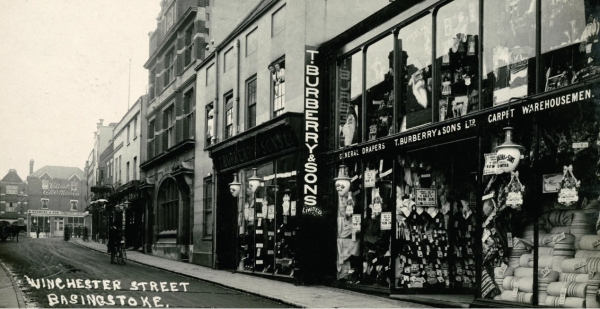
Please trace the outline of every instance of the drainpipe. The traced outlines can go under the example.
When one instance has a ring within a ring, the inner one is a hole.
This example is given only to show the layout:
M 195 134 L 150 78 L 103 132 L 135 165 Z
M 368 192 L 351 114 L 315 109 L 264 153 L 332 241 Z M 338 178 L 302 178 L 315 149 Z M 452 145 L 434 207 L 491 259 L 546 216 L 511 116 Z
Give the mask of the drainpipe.
M 236 84 L 236 127 L 237 127 L 236 131 L 236 135 L 239 134 L 240 128 L 239 113 L 240 115 L 240 98 L 239 94 L 240 84 L 240 75 L 241 77 L 240 70 L 240 41 L 239 38 L 236 42 L 237 55 Z
M 212 193 L 215 198 L 213 203 L 215 216 L 213 216 L 213 245 L 212 243 L 213 268 L 219 269 L 219 258 L 217 254 L 218 239 L 217 234 L 218 225 L 217 216 L 217 205 L 218 201 L 217 190 L 218 185 L 213 187 L 213 191 Z M 219 54 L 217 49 L 215 49 L 215 96 L 213 101 L 215 113 L 214 117 L 215 121 L 214 128 L 214 136 L 216 140 L 216 143 L 218 143 L 218 133 L 218 113 L 219 84 Z M 219 179 L 217 171 L 215 170 L 213 165 L 213 184 L 218 184 Z

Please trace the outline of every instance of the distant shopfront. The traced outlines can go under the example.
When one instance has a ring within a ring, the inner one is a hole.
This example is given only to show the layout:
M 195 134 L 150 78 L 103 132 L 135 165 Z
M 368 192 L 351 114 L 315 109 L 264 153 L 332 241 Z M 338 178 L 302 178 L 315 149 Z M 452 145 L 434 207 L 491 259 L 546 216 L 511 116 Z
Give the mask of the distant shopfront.
M 62 211 L 44 210 L 28 210 L 27 215 L 27 233 L 30 237 L 34 238 L 38 237 L 37 233 L 39 229 L 39 237 L 60 237 L 64 236 L 65 227 L 69 226 L 72 228 L 79 226 L 80 227 L 84 227 L 84 213 L 71 213 Z

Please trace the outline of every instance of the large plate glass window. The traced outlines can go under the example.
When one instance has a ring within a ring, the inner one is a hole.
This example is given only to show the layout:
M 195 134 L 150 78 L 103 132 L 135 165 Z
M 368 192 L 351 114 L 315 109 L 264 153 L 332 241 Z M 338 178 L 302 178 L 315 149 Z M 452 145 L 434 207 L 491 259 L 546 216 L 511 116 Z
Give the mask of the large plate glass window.
M 432 23 L 431 16 L 427 15 L 419 19 L 400 30 L 398 37 L 400 49 L 400 58 L 402 77 L 401 87 L 402 91 L 401 106 L 401 110 L 404 115 L 400 128 L 400 132 L 422 125 L 432 122 L 432 65 L 431 61 L 432 57 Z
M 482 92 L 483 106 L 488 107 L 507 103 L 512 98 L 522 97 L 535 93 L 535 38 L 536 28 L 535 24 L 536 0 L 503 0 L 501 1 L 484 1 L 484 13 L 483 38 L 484 36 L 483 88 Z
M 600 22 L 600 1 L 572 0 L 570 1 L 542 1 L 541 7 L 542 13 L 542 33 L 541 42 L 543 91 L 547 91 L 562 87 L 596 76 L 600 73 L 600 44 L 599 40 Z
M 438 68 L 437 73 L 436 91 L 439 99 L 437 107 L 440 122 L 450 118 L 459 117 L 478 109 L 479 98 L 478 79 L 478 66 L 479 0 L 458 0 L 440 8 L 437 15 L 436 64 Z
M 337 110 L 338 124 L 339 128 L 336 133 L 339 137 L 338 147 L 344 147 L 360 142 L 360 136 L 362 119 L 361 115 L 362 111 L 362 83 L 362 53 L 359 52 L 338 62 L 337 71 Z
M 367 47 L 366 60 L 366 121 L 365 140 L 373 140 L 394 133 L 393 123 L 394 97 L 394 93 L 393 89 L 394 83 L 393 68 L 394 40 L 392 34 Z

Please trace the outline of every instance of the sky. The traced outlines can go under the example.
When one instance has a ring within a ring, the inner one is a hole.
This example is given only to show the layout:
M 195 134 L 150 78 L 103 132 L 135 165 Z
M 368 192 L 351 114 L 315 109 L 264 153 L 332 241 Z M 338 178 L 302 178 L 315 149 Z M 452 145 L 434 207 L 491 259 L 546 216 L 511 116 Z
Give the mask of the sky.
M 35 160 L 34 171 L 46 165 L 77 167 L 83 169 L 88 156 L 92 152 L 96 125 L 103 118 L 105 124 L 119 122 L 129 108 L 139 97 L 147 92 L 148 71 L 143 67 L 149 55 L 149 38 L 148 33 L 156 29 L 156 19 L 160 10 L 160 0 L 0 0 L 0 130 L 0 179 L 13 168 L 24 181 L 29 173 L 29 160 Z

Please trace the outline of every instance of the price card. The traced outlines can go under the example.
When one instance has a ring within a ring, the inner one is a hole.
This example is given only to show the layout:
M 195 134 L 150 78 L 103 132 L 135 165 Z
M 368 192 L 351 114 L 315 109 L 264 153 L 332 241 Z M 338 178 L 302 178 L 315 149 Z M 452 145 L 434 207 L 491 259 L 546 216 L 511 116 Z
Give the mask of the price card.
M 354 214 L 352 217 L 352 226 L 353 230 L 358 231 L 362 230 L 361 229 L 361 215 L 359 214 Z
M 516 237 L 514 237 L 513 240 L 513 247 L 514 247 L 519 243 L 519 239 Z
M 539 278 L 542 279 L 544 278 L 551 272 L 549 268 L 547 267 L 543 269 L 539 275 Z
M 268 236 L 274 236 L 274 232 L 272 231 L 268 231 Z
M 375 187 L 376 179 L 376 175 L 377 171 L 375 170 L 366 170 L 364 174 L 364 182 L 365 188 L 368 188 Z
M 507 232 L 508 246 L 508 247 L 512 248 L 513 246 L 513 241 L 510 241 L 513 239 L 512 234 L 511 232 Z
M 392 228 L 392 213 L 390 212 L 384 212 L 382 213 L 381 214 L 381 230 L 391 230 Z
M 518 293 L 518 282 L 514 284 L 512 292 L 512 297 L 515 298 L 517 297 Z
M 284 236 L 292 236 L 292 233 L 290 232 L 284 232 Z
M 352 241 L 356 241 L 356 230 L 352 230 L 352 235 L 351 233 L 352 237 Z
M 268 209 L 267 218 L 270 219 L 274 219 L 275 211 L 275 206 L 273 205 L 268 205 Z
M 588 276 L 589 280 L 592 280 L 595 274 L 595 271 L 591 270 L 589 270 Z
M 257 243 L 256 246 L 258 248 L 263 248 L 263 243 Z
M 424 189 L 419 188 L 415 189 L 415 206 L 420 207 L 433 207 L 437 206 L 437 197 L 436 190 L 434 189 Z
M 261 227 L 262 223 L 262 218 L 259 218 L 257 224 L 258 227 Z
M 259 235 L 263 234 L 263 230 L 259 229 L 257 229 L 256 232 L 257 235 Z
M 573 267 L 576 269 L 583 267 L 587 265 L 587 262 L 586 261 L 582 261 L 578 263 Z
M 497 165 L 497 154 L 495 153 L 486 153 L 485 155 L 484 153 L 485 161 L 484 166 L 483 175 L 494 175 L 498 173 L 499 169 Z
M 561 232 L 561 233 L 554 236 L 553 238 L 553 242 L 555 242 L 555 243 L 565 239 L 566 237 L 565 233 L 563 232 Z
M 564 305 L 566 300 L 567 289 L 566 287 L 561 289 L 559 300 L 559 305 L 563 306 Z
M 274 250 L 268 250 L 267 254 L 269 255 L 273 255 L 274 254 Z
M 291 212 L 291 216 L 296 216 L 296 201 L 291 201 L 290 204 Z
M 263 264 L 263 260 L 257 260 L 256 263 L 258 265 L 262 265 Z
M 600 239 L 596 241 L 592 244 L 593 246 L 594 247 L 598 247 L 596 246 L 600 245 Z

